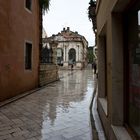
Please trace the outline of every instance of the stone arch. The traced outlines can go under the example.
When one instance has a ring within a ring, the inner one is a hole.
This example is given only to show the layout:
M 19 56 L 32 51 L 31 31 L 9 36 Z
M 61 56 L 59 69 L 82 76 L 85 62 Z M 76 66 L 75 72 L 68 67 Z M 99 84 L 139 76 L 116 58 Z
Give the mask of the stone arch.
M 69 64 L 74 64 L 76 61 L 76 50 L 73 48 L 72 47 L 69 51 L 68 55 L 69 57 Z
M 61 48 L 57 48 L 57 64 L 59 65 L 63 65 L 63 49 Z

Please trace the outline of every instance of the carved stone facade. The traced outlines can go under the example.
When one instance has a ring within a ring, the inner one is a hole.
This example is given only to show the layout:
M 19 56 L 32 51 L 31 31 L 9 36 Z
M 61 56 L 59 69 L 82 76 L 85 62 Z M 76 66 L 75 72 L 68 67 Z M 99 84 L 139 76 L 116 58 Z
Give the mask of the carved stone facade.
M 71 64 L 73 64 L 75 69 L 80 69 L 84 68 L 87 64 L 87 51 L 88 43 L 84 36 L 78 34 L 78 32 L 74 32 L 70 31 L 69 27 L 68 26 L 66 30 L 64 27 L 62 32 L 61 30 L 61 33 L 59 33 L 48 38 L 47 39 L 51 41 L 57 42 L 57 61 L 56 63 L 61 66 L 62 66 L 62 68 L 68 69 Z

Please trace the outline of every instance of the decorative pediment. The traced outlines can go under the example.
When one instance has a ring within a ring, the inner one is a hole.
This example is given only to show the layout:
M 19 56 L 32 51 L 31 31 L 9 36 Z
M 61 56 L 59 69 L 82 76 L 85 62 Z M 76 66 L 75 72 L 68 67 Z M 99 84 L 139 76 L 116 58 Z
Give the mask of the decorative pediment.
M 63 36 L 59 35 L 57 36 L 55 36 L 54 39 L 56 41 L 65 41 L 66 40 Z

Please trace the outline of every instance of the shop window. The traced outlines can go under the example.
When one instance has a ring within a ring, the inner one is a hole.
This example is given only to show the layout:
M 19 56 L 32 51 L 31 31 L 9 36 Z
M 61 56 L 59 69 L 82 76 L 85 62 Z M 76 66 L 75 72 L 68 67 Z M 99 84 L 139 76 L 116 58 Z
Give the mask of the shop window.
M 32 9 L 32 0 L 25 0 L 25 6 L 30 12 Z
M 140 137 L 140 10 L 139 10 L 136 5 L 136 9 L 134 6 L 129 12 L 127 16 L 127 30 L 128 34 L 127 41 L 128 39 L 127 46 L 128 46 L 127 51 L 128 53 L 127 58 L 126 60 L 128 65 L 127 68 L 128 77 L 126 81 L 128 89 L 127 90 L 128 92 L 126 96 L 127 96 L 127 102 L 126 106 L 127 114 L 127 123 L 129 127 L 134 133 L 135 137 L 139 139 Z M 140 6 L 140 1 L 139 4 Z
M 31 43 L 27 43 L 26 41 L 26 45 L 25 48 L 26 46 L 25 51 L 25 69 L 27 70 L 31 70 L 32 64 L 32 44 Z

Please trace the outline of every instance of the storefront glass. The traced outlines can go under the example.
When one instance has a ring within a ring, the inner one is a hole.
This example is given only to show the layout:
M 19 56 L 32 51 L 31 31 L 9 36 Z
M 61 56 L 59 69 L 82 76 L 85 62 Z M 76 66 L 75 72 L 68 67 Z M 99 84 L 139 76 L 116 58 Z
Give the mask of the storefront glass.
M 128 123 L 129 125 L 132 129 L 136 135 L 136 136 L 140 137 L 140 11 L 136 10 L 132 10 L 128 17 L 128 51 L 129 71 L 129 86 L 128 111 Z

